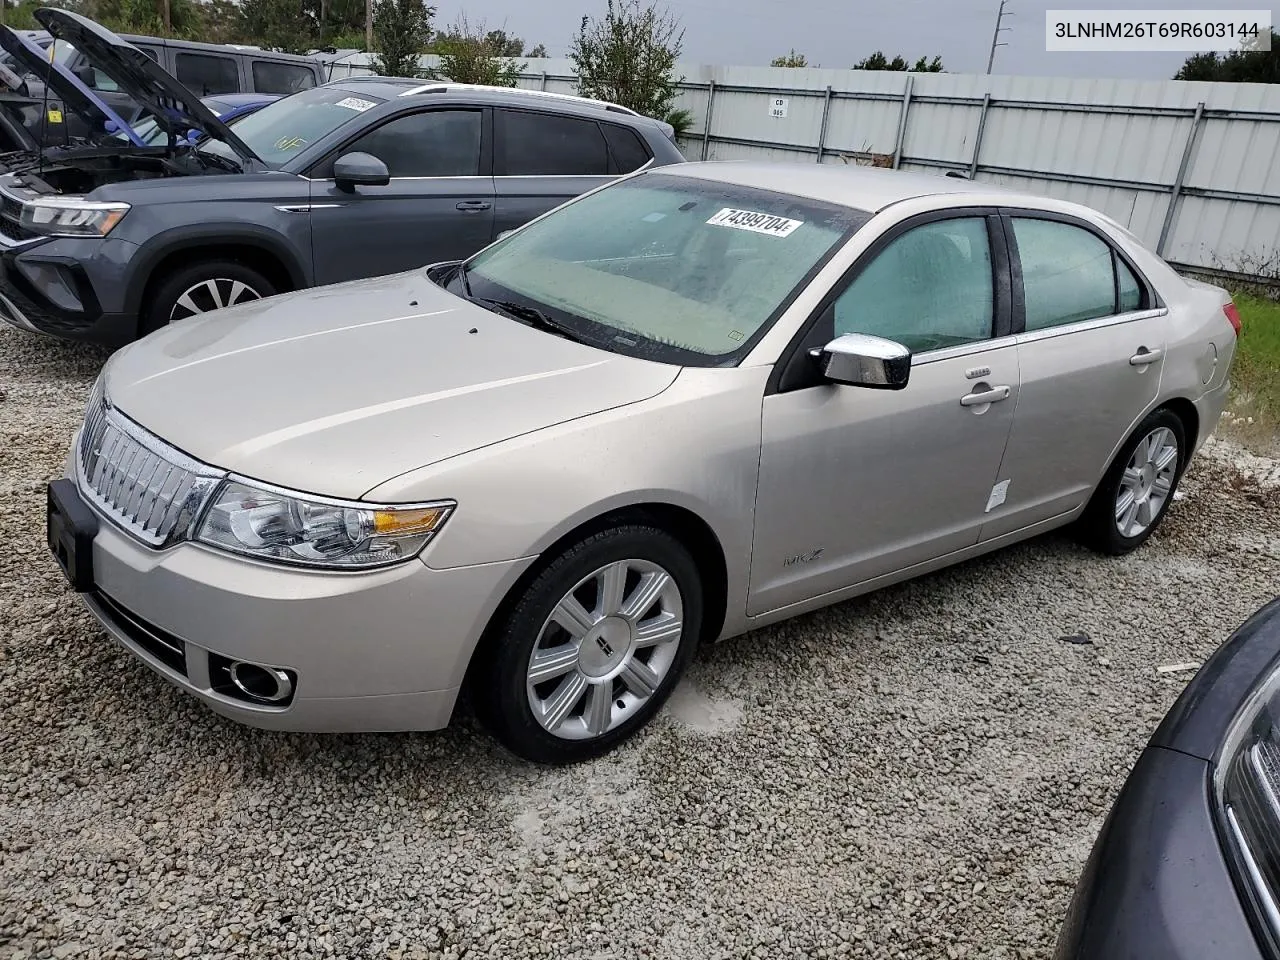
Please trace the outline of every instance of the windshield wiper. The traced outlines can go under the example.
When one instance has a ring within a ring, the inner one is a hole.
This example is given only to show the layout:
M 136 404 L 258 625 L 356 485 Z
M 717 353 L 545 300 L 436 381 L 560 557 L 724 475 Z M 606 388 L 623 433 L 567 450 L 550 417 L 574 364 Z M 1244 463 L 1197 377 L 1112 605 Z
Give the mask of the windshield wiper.
M 592 342 L 579 332 L 555 319 L 546 313 L 534 307 L 509 301 L 469 296 L 472 301 L 491 309 L 495 309 L 531 326 L 580 342 Z M 465 283 L 465 273 L 463 277 Z
M 197 149 L 192 151 L 200 162 L 206 166 L 219 168 L 234 173 L 244 173 L 243 167 L 240 163 L 230 158 Z

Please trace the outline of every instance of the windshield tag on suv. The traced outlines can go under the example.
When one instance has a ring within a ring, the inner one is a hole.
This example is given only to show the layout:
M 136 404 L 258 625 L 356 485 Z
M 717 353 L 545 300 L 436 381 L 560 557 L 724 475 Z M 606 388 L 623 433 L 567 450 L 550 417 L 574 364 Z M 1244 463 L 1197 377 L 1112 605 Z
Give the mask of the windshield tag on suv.
M 362 112 L 375 106 L 374 102 L 355 97 L 349 97 L 335 103 L 338 106 Z
M 767 214 L 725 207 L 705 222 L 709 225 L 725 226 L 780 237 L 786 237 L 797 229 L 804 222 Z

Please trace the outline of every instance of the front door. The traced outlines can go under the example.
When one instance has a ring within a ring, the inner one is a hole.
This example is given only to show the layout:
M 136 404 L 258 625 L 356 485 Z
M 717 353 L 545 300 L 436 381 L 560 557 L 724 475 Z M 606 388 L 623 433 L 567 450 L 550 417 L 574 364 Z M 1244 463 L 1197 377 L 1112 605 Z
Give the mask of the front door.
M 478 109 L 435 109 L 397 116 L 339 150 L 313 170 L 311 213 L 316 284 L 325 284 L 404 271 L 441 260 L 465 258 L 490 243 L 494 221 L 493 178 L 482 174 L 483 111 Z M 333 181 L 333 160 L 350 152 L 364 152 L 379 158 L 387 165 L 392 180 L 385 186 L 358 186 L 346 191 Z
M 1153 309 L 1150 292 L 1105 240 L 1081 223 L 1016 214 L 1008 219 L 1015 280 L 1021 275 L 1023 330 L 1017 335 L 1021 383 L 1017 420 L 1010 438 L 1002 479 L 1008 481 L 1006 503 L 991 515 L 982 538 L 991 538 L 1066 514 L 1087 501 L 1117 447 L 1156 400 L 1162 375 L 1168 318 L 1164 309 Z
M 988 505 L 999 497 L 994 488 L 1018 399 L 1018 350 L 1010 337 L 994 338 L 1008 323 L 1004 247 L 991 243 L 1001 230 L 995 216 L 967 215 L 913 225 L 875 252 L 822 317 L 819 341 L 848 333 L 873 334 L 905 344 L 915 355 L 908 385 L 900 391 L 884 391 L 814 382 L 764 397 L 761 460 L 748 613 L 753 616 L 873 579 L 977 544 Z

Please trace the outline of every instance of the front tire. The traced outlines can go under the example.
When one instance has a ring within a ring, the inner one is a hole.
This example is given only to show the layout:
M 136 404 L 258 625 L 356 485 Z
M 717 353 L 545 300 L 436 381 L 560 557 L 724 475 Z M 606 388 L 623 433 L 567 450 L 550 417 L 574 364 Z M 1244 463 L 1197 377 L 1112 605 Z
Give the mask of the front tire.
M 145 305 L 140 334 L 149 334 L 177 320 L 274 295 L 277 291 L 273 283 L 257 271 L 233 260 L 215 260 L 195 263 L 178 269 L 162 280 L 153 292 L 150 304 Z
M 1181 419 L 1166 408 L 1153 412 L 1140 423 L 1120 451 L 1096 490 L 1077 526 L 1081 541 L 1101 553 L 1114 556 L 1126 554 L 1140 547 L 1157 529 L 1173 500 L 1188 458 L 1186 431 Z
M 626 525 L 593 534 L 562 552 L 539 573 L 498 626 L 476 675 L 474 692 L 479 717 L 502 744 L 525 760 L 548 764 L 574 763 L 604 754 L 634 734 L 658 712 L 690 662 L 700 634 L 703 615 L 703 591 L 695 562 L 686 549 L 667 532 L 647 525 Z

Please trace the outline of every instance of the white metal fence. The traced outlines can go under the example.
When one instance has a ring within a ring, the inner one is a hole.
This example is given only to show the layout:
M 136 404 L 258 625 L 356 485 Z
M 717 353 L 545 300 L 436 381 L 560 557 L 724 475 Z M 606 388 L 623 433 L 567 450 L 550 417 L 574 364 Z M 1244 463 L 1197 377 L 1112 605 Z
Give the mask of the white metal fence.
M 689 110 L 695 119 L 681 147 L 690 159 L 755 159 L 874 164 L 911 169 L 961 172 L 971 177 L 1084 203 L 1118 220 L 1171 261 L 1185 267 L 1252 275 L 1265 263 L 1280 269 L 1280 85 L 1067 79 L 946 74 L 912 74 L 843 70 L 684 66 L 678 106 Z M 572 66 L 567 60 L 527 60 L 520 85 L 556 92 L 577 92 Z M 366 55 L 358 54 L 333 64 L 332 78 L 368 72 Z M 423 57 L 423 67 L 438 66 L 436 57 Z

